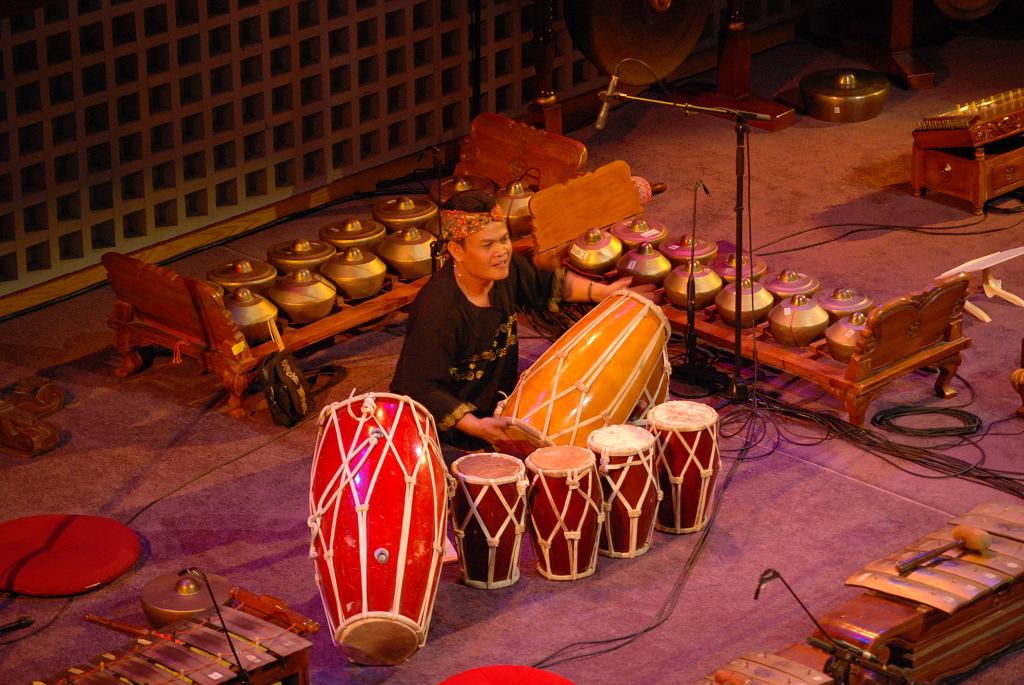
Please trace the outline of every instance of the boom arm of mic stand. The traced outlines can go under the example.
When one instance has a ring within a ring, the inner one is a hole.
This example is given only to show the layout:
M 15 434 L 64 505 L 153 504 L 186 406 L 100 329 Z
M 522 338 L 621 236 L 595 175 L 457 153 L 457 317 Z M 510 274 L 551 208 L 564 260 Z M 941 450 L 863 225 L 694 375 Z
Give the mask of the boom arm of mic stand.
M 718 107 L 707 107 L 684 102 L 680 103 L 671 101 L 632 95 L 617 91 L 605 97 L 618 100 L 642 102 L 650 104 L 657 104 L 682 109 L 688 113 L 692 112 L 722 116 L 734 117 L 739 116 L 746 120 L 760 120 L 771 121 L 770 115 L 754 112 Z
M 736 139 L 736 164 L 737 168 L 736 195 L 736 279 L 734 337 L 734 371 L 725 403 L 740 404 L 749 398 L 748 390 L 742 378 L 742 291 L 740 287 L 743 277 L 743 218 L 744 212 L 743 191 L 745 172 L 746 137 L 749 130 L 745 122 L 750 119 L 771 120 L 769 115 L 717 107 L 709 107 L 632 95 L 616 91 L 606 94 L 606 99 L 614 99 L 662 105 L 681 109 L 688 113 L 692 112 L 729 117 L 735 121 Z M 692 319 L 689 324 L 692 330 Z

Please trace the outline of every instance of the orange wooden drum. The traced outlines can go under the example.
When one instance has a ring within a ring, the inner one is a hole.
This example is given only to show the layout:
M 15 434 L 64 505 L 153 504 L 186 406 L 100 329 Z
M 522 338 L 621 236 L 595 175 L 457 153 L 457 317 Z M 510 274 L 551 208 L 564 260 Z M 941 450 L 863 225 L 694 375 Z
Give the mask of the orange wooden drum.
M 647 417 L 648 428 L 654 435 L 656 444 L 655 453 L 661 489 L 667 494 L 659 504 L 656 528 L 660 531 L 674 533 L 688 533 L 701 530 L 707 523 L 712 504 L 717 476 L 721 469 L 718 441 L 718 414 L 711 406 L 689 401 L 669 401 L 653 407 Z
M 506 587 L 518 581 L 520 575 L 518 566 L 522 535 L 525 529 L 526 491 L 528 485 L 523 462 L 514 457 L 497 453 L 479 453 L 461 457 L 452 464 L 451 470 L 458 484 L 452 499 L 452 518 L 464 582 L 473 587 L 491 589 Z
M 588 447 L 597 455 L 602 482 L 605 515 L 600 544 L 600 553 L 606 556 L 620 558 L 631 558 L 645 553 L 650 547 L 658 505 L 661 495 L 654 469 L 654 450 L 655 440 L 652 434 L 640 427 L 629 425 L 614 425 L 595 430 L 588 438 Z
M 407 659 L 425 643 L 441 569 L 448 504 L 448 481 L 433 418 L 426 409 L 406 396 L 372 392 L 329 405 L 320 413 L 320 430 L 313 459 L 310 498 L 311 556 L 314 560 L 318 584 L 335 645 L 350 661 L 370 665 L 394 665 Z
M 594 455 L 589 449 L 571 446 L 557 446 L 537 449 L 526 460 L 526 466 L 533 474 L 528 496 L 530 509 L 531 535 L 537 556 L 537 569 L 542 576 L 554 580 L 577 580 L 593 574 L 596 569 L 599 535 L 604 516 L 601 486 Z
M 666 348 L 671 329 L 662 311 L 650 301 L 635 293 L 623 290 L 616 292 L 596 306 L 568 330 L 523 373 L 509 398 L 497 410 L 496 415 L 511 418 L 509 431 L 521 439 L 518 443 L 497 445 L 501 449 L 523 457 L 539 445 L 585 445 L 591 431 L 606 425 L 624 423 L 639 405 L 650 406 L 664 400 L 670 371 Z

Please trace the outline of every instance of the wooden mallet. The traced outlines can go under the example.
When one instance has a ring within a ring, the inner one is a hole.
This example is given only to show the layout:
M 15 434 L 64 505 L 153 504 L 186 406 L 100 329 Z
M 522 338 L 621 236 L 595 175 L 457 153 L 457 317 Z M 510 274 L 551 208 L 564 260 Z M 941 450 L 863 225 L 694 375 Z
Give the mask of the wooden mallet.
M 956 547 L 961 547 L 966 551 L 982 552 L 988 549 L 992 542 L 990 534 L 984 530 L 970 525 L 958 525 L 952 531 L 953 541 L 933 549 L 921 553 L 897 563 L 896 568 L 899 574 L 903 575 L 912 571 L 935 558 Z

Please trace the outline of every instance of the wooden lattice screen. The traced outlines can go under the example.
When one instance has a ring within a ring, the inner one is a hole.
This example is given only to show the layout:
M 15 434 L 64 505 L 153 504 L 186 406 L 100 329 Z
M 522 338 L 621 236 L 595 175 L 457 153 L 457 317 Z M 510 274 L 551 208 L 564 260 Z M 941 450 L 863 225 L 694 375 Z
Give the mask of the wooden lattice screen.
M 470 3 L 444 0 L 43 0 L 0 20 L 0 297 L 98 263 L 101 253 L 113 249 L 128 253 L 176 237 L 466 134 L 470 118 Z M 531 2 L 481 0 L 482 110 L 518 116 L 533 96 L 532 32 L 535 11 Z M 597 89 L 606 79 L 576 51 L 558 21 L 554 88 L 562 99 Z M 798 0 L 758 0 L 751 15 L 755 27 L 791 17 Z M 705 32 L 703 48 L 713 43 L 717 13 Z

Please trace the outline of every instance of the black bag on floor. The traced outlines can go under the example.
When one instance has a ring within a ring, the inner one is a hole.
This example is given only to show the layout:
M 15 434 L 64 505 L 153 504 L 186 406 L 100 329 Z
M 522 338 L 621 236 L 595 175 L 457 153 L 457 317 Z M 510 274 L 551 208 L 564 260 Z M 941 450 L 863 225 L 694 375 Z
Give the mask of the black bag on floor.
M 310 385 L 304 373 L 291 353 L 283 350 L 267 356 L 260 364 L 259 373 L 265 395 L 272 418 L 276 424 L 288 427 L 293 426 L 314 411 L 315 407 Z

